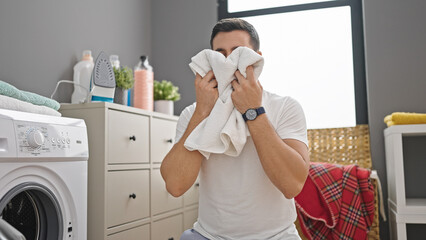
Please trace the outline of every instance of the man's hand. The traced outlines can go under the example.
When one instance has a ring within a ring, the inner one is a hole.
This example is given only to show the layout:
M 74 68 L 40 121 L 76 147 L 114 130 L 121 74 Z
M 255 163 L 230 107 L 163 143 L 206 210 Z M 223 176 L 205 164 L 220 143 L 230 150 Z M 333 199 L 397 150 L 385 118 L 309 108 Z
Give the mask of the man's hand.
M 252 66 L 248 66 L 246 70 L 247 78 L 246 78 L 237 70 L 235 73 L 237 80 L 232 81 L 231 83 L 234 90 L 231 95 L 233 103 L 236 108 L 240 113 L 244 113 L 250 108 L 257 108 L 261 106 L 262 102 L 262 95 L 263 89 L 259 81 L 255 78 L 253 68 Z
M 216 80 L 212 71 L 209 71 L 203 79 L 197 72 L 195 80 L 196 102 L 196 107 L 195 112 L 203 116 L 203 117 L 207 117 L 210 113 L 214 106 L 219 96 L 217 86 L 218 84 Z

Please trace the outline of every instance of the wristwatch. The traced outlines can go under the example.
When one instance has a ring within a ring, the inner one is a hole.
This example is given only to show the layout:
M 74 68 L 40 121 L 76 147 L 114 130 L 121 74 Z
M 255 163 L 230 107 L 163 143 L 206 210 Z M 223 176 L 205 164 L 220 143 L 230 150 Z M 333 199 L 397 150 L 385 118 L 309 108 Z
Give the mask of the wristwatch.
M 260 108 L 253 109 L 249 109 L 243 114 L 242 115 L 244 120 L 246 121 L 250 120 L 251 121 L 256 119 L 257 117 L 258 116 L 264 113 L 265 113 L 265 109 L 262 107 L 258 107 Z

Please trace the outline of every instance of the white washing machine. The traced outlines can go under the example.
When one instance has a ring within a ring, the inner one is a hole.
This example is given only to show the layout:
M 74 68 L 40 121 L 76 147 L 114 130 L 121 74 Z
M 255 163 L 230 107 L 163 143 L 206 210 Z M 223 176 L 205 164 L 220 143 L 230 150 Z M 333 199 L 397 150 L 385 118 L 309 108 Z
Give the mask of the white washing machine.
M 34 114 L 0 109 L 0 219 L 19 231 L 28 240 L 40 239 L 57 240 L 74 239 L 87 240 L 87 177 L 88 143 L 86 126 L 84 120 Z

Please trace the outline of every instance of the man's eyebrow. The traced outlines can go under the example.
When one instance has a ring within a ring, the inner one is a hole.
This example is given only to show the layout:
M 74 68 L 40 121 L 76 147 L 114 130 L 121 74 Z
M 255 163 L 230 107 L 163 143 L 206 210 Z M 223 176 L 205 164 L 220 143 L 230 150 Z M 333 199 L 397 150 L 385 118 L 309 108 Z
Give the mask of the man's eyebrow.
M 221 51 L 224 51 L 224 49 L 222 48 L 218 48 L 214 50 L 219 52 Z M 232 51 L 241 46 L 236 46 L 231 49 Z

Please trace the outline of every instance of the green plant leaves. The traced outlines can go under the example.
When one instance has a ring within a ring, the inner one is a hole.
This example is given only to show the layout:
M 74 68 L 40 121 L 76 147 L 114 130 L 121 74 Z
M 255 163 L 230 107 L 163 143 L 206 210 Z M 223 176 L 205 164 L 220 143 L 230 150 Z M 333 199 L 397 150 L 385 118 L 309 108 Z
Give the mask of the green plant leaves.
M 134 82 L 133 73 L 132 69 L 131 69 L 127 67 L 122 67 L 118 69 L 114 67 L 114 71 L 116 83 L 116 87 L 124 89 L 129 89 L 133 87 Z
M 174 86 L 172 82 L 165 80 L 160 81 L 154 80 L 154 100 L 167 100 L 176 101 L 180 100 L 181 97 L 178 91 L 180 89 L 176 86 Z

